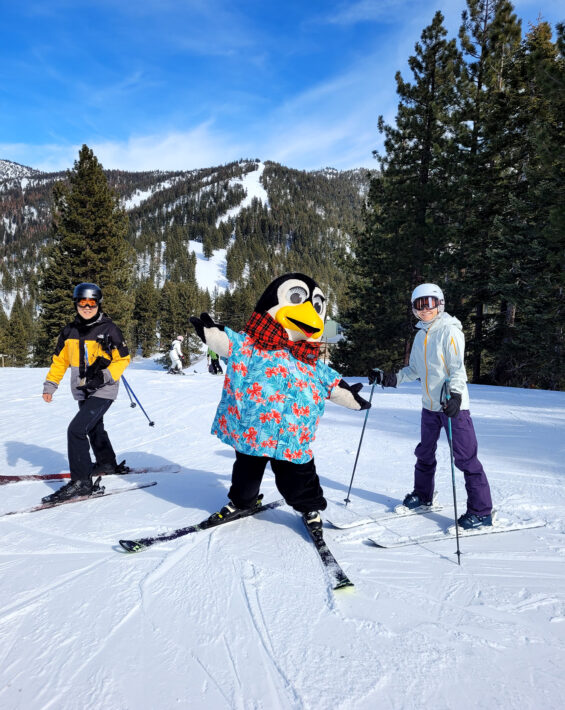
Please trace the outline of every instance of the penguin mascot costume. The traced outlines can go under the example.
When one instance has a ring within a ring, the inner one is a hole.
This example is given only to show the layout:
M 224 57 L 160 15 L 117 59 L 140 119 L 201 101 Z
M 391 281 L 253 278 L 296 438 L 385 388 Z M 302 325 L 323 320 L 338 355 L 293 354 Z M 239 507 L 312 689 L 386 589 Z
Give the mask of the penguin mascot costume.
M 322 290 L 312 278 L 300 273 L 288 273 L 274 280 L 260 298 L 243 332 L 237 333 L 227 327 L 215 323 L 207 312 L 190 319 L 202 341 L 228 361 L 222 396 L 212 427 L 212 433 L 236 450 L 228 503 L 216 516 L 222 518 L 237 517 L 241 512 L 261 503 L 259 491 L 266 464 L 270 462 L 278 489 L 288 504 L 301 514 L 312 529 L 321 529 L 322 522 L 318 512 L 327 506 L 316 470 L 311 446 L 327 399 L 353 410 L 369 409 L 371 404 L 357 394 L 363 385 L 349 386 L 336 371 L 319 359 L 327 302 Z

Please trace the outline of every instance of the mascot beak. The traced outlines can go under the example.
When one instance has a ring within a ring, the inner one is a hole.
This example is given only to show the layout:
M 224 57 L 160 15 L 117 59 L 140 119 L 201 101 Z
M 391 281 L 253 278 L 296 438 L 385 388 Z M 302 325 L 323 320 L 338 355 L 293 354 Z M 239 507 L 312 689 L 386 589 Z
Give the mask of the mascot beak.
M 324 329 L 324 323 L 314 308 L 310 300 L 295 306 L 283 306 L 277 312 L 274 319 L 281 324 L 286 329 L 301 332 L 306 336 L 306 339 L 317 339 L 321 337 Z

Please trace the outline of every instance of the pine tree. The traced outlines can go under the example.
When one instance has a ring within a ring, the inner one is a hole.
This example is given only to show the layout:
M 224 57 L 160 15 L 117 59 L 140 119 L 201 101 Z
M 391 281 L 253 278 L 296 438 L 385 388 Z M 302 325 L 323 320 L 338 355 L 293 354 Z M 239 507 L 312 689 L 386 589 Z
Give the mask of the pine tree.
M 73 170 L 67 174 L 67 182 L 57 183 L 53 191 L 54 209 L 52 234 L 53 240 L 40 274 L 40 301 L 41 305 L 40 334 L 36 347 L 36 363 L 47 364 L 61 327 L 74 317 L 72 293 L 74 286 L 81 282 L 95 282 L 101 287 L 103 294 L 103 309 L 122 329 L 127 338 L 131 333 L 133 305 L 131 290 L 134 264 L 133 250 L 126 241 L 128 226 L 127 214 L 119 207 L 117 196 L 110 188 L 102 167 L 90 148 L 83 144 Z
M 134 327 L 134 340 L 136 349 L 141 347 L 141 353 L 143 357 L 149 357 L 155 350 L 157 346 L 157 324 L 159 312 L 160 293 L 155 287 L 151 278 L 145 278 L 138 285 L 135 294 Z
M 9 319 L 5 312 L 4 307 L 0 301 L 0 355 L 5 356 L 7 355 L 8 342 L 9 324 Z M 2 365 L 7 365 L 6 358 L 2 358 Z
M 507 127 L 510 120 L 510 93 L 509 72 L 512 58 L 520 42 L 521 28 L 509 0 L 467 0 L 467 9 L 463 13 L 459 36 L 464 53 L 465 69 L 458 84 L 459 94 L 459 108 L 454 125 L 461 150 L 459 160 L 462 170 L 458 183 L 459 195 L 455 202 L 459 217 L 456 236 L 451 250 L 454 286 L 450 291 L 450 301 L 471 334 L 467 339 L 467 353 L 472 363 L 472 382 L 480 382 L 482 370 L 491 368 L 498 338 L 493 332 L 496 328 L 501 305 L 497 287 L 498 275 L 507 267 L 501 253 L 488 247 L 498 240 L 500 221 L 516 178 L 512 150 L 506 150 Z
M 409 298 L 414 286 L 425 280 L 441 281 L 441 263 L 443 248 L 450 238 L 451 206 L 457 162 L 453 157 L 457 150 L 453 142 L 452 118 L 456 97 L 456 82 L 460 69 L 461 59 L 453 40 L 447 41 L 442 15 L 438 12 L 422 34 L 409 63 L 414 82 L 409 83 L 396 73 L 397 91 L 400 98 L 395 126 L 388 126 L 379 118 L 379 128 L 385 135 L 385 154 L 379 157 L 381 173 L 372 178 L 365 218 L 365 228 L 359 233 L 354 247 L 356 259 L 348 293 L 352 306 L 339 315 L 347 337 L 336 350 L 334 360 L 346 373 L 357 374 L 378 363 L 384 367 L 407 362 L 412 334 L 412 315 Z
M 495 383 L 528 386 L 534 385 L 555 389 L 563 387 L 565 380 L 563 364 L 563 294 L 565 285 L 562 258 L 565 248 L 564 209 L 565 140 L 562 117 L 565 113 L 565 62 L 558 43 L 551 42 L 551 28 L 547 23 L 541 22 L 530 29 L 513 61 L 510 74 L 512 82 L 510 137 L 515 160 L 515 173 L 519 176 L 510 195 L 507 210 L 500 222 L 498 249 L 506 251 L 506 266 L 497 284 L 503 299 L 498 330 L 502 336 L 495 344 L 496 354 L 493 374 Z
M 189 354 L 199 352 L 201 348 L 201 343 L 196 334 L 193 327 L 190 323 L 190 316 L 209 310 L 210 304 L 209 295 L 198 290 L 195 284 L 185 283 L 178 283 L 167 281 L 161 292 L 159 325 L 160 329 L 161 350 L 167 352 L 172 341 L 177 335 L 185 335 L 185 340 L 183 346 L 183 351 Z
M 6 346 L 7 361 L 10 366 L 15 367 L 23 367 L 29 362 L 30 348 L 33 332 L 33 325 L 29 310 L 26 309 L 20 294 L 18 293 L 14 301 L 11 312 L 8 327 Z

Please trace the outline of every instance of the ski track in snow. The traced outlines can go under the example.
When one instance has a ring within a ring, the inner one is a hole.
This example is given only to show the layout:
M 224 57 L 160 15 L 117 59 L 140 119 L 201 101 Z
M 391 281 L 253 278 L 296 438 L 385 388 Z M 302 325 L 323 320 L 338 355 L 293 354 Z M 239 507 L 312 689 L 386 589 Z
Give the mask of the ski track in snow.
M 131 482 L 157 480 L 155 487 L 2 520 L 0 562 L 0 706 L 12 710 L 146 710 L 188 707 L 192 710 L 418 710 L 429 705 L 436 710 L 476 710 L 496 706 L 509 710 L 556 710 L 563 705 L 565 651 L 565 491 L 563 485 L 565 394 L 471 386 L 473 417 L 496 508 L 504 518 L 547 520 L 546 528 L 461 540 L 462 564 L 457 566 L 454 540 L 383 551 L 363 543 L 369 535 L 396 536 L 430 533 L 447 527 L 453 516 L 449 451 L 444 438 L 439 444 L 437 482 L 441 512 L 340 531 L 324 527 L 326 543 L 356 587 L 334 592 L 298 514 L 286 506 L 155 546 L 134 555 L 120 551 L 117 540 L 163 532 L 201 520 L 225 503 L 234 453 L 208 433 L 223 382 L 200 371 L 192 377 L 172 378 L 146 361 L 132 366 L 129 380 L 156 425 L 153 429 L 122 392 L 105 419 L 115 449 L 133 465 L 178 463 L 181 472 L 138 475 Z M 375 393 L 350 497 L 352 513 L 374 516 L 391 509 L 410 489 L 421 399 L 416 385 Z M 5 403 L 0 430 L 2 473 L 51 473 L 66 469 L 66 427 L 76 409 L 64 380 L 51 405 L 41 402 L 40 393 L 45 370 L 4 368 L 0 373 Z M 343 507 L 362 426 L 362 415 L 328 404 L 314 446 L 317 466 L 329 504 L 327 516 Z M 62 483 L 40 481 L 4 486 L 0 512 L 32 505 Z M 279 497 L 269 469 L 262 485 L 266 502 Z M 458 509 L 464 509 L 465 493 L 462 476 L 456 474 Z M 125 485 L 120 479 L 108 478 L 108 488 Z

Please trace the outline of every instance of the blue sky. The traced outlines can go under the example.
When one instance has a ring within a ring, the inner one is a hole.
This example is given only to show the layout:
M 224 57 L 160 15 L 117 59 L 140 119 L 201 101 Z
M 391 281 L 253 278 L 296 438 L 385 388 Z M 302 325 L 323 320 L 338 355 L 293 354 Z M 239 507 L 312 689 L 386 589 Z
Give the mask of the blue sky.
M 0 0 L 0 157 L 44 170 L 70 169 L 83 142 L 90 146 L 105 167 L 130 170 L 199 168 L 245 158 L 271 159 L 298 169 L 376 167 L 370 152 L 381 145 L 376 120 L 381 113 L 392 123 L 396 112 L 395 73 L 399 69 L 407 79 L 406 60 L 437 9 L 442 10 L 451 37 L 456 35 L 465 0 L 124 0 Z M 552 25 L 565 18 L 561 0 L 518 0 L 513 4 L 525 30 L 540 15 Z

